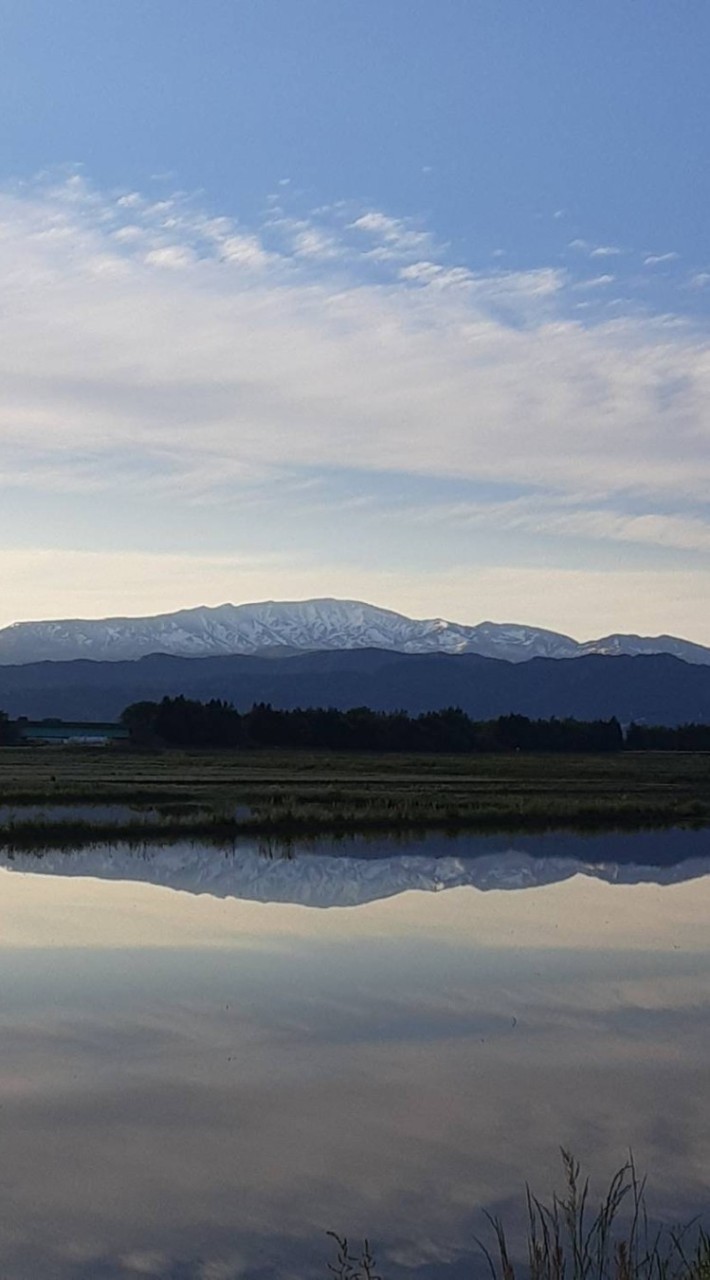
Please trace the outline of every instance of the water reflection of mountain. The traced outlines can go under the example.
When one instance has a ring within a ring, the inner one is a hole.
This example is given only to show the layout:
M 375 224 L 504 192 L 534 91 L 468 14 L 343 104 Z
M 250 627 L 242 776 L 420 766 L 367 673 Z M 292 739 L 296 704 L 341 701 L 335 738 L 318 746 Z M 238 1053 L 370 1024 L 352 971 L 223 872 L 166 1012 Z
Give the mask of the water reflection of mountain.
M 361 848 L 351 846 L 347 852 L 292 850 L 287 857 L 283 851 L 247 847 L 228 852 L 188 842 L 165 846 L 147 846 L 139 851 L 123 847 L 101 847 L 72 853 L 52 851 L 41 854 L 2 854 L 0 866 L 19 872 L 148 883 L 185 892 L 266 902 L 291 903 L 314 907 L 356 906 L 413 890 L 432 892 L 469 885 L 481 890 L 523 890 L 562 881 L 578 874 L 618 884 L 652 883 L 666 885 L 710 875 L 710 835 L 706 832 L 676 832 L 673 853 L 682 855 L 659 866 L 658 847 L 646 848 L 644 833 L 624 839 L 623 847 L 615 848 L 614 836 L 587 841 L 572 837 L 571 856 L 542 854 L 498 839 L 498 849 L 486 848 L 494 839 L 480 842 L 476 853 L 455 841 L 440 844 L 427 849 L 428 842 Z

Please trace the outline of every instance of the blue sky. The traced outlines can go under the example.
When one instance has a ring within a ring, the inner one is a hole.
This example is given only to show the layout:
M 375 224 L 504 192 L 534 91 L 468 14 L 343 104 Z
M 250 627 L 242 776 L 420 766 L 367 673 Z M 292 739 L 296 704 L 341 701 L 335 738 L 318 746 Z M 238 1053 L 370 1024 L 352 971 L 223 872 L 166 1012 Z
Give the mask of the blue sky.
M 587 637 L 615 630 L 682 633 L 710 643 L 710 345 L 708 7 L 702 0 L 668 3 L 435 0 L 63 0 L 4 0 L 0 49 L 0 267 L 3 276 L 0 444 L 0 624 L 21 618 L 155 612 L 201 603 L 330 594 L 362 598 L 421 616 L 526 621 Z

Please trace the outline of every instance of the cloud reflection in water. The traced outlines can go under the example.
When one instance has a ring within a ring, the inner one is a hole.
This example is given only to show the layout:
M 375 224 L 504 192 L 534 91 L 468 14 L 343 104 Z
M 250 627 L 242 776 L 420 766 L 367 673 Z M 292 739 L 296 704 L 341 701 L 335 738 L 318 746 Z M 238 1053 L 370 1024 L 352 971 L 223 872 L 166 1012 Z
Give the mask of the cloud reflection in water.
M 602 1177 L 623 1159 L 630 1144 L 650 1173 L 655 1201 L 672 1219 L 696 1210 L 707 1191 L 710 1139 L 706 1070 L 710 1033 L 707 933 L 710 876 L 674 885 L 614 885 L 579 877 L 531 889 L 482 892 L 469 886 L 434 894 L 409 892 L 364 906 L 325 910 L 190 895 L 151 885 L 6 871 L 1 874 L 3 983 L 0 995 L 0 1132 L 4 1213 L 0 1217 L 0 1254 L 7 1280 L 155 1275 L 212 1280 L 234 1275 L 324 1275 L 327 1227 L 373 1236 L 387 1274 L 415 1266 L 420 1277 L 457 1277 L 468 1268 L 482 1208 L 518 1202 L 526 1176 L 544 1192 L 557 1178 L 557 1147 L 570 1144 Z

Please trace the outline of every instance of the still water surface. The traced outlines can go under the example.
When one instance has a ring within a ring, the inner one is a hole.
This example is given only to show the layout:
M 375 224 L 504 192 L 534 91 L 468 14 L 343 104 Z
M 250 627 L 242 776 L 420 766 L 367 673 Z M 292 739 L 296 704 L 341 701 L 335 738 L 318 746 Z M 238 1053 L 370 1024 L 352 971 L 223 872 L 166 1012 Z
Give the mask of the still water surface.
M 697 832 L 658 837 L 571 838 L 492 839 L 476 847 L 442 842 L 297 850 L 287 859 L 246 846 L 228 854 L 192 845 L 6 858 L 0 863 L 0 1273 L 4 1280 L 79 1280 L 158 1276 L 189 1280 L 326 1275 L 327 1229 L 372 1237 L 385 1275 L 451 1280 L 471 1275 L 484 1209 L 516 1213 L 526 1177 L 544 1194 L 559 1180 L 558 1146 L 570 1146 L 600 1178 L 623 1161 L 630 1146 L 651 1177 L 651 1206 L 679 1221 L 707 1205 L 710 1175 L 710 836 Z

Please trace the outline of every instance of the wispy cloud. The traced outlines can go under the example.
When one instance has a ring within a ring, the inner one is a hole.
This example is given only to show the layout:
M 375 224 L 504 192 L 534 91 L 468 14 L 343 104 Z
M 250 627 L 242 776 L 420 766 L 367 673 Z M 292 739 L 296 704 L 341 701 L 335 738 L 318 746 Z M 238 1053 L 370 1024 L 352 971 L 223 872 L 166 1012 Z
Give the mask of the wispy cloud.
M 480 270 L 453 258 L 427 231 L 381 211 L 338 205 L 297 217 L 273 201 L 262 226 L 247 226 L 205 210 L 198 200 L 180 193 L 156 200 L 138 192 L 104 193 L 71 175 L 0 192 L 0 265 L 5 283 L 0 322 L 0 482 L 49 490 L 164 491 L 191 501 L 246 494 L 256 484 L 278 488 L 302 476 L 344 471 L 539 487 L 548 495 L 539 513 L 527 512 L 525 528 L 555 530 L 558 539 L 591 537 L 705 552 L 705 526 L 684 516 L 688 500 L 704 503 L 710 482 L 710 341 L 699 324 L 633 307 L 608 317 L 604 295 L 610 274 L 584 281 L 590 304 L 581 323 L 576 274 L 547 264 L 533 270 Z M 555 505 L 572 495 L 579 510 L 575 515 Z M 632 514 L 628 495 L 642 501 L 643 517 Z M 609 496 L 604 510 L 591 507 L 600 490 Z M 500 520 L 525 522 L 507 508 Z
M 608 506 L 588 506 L 582 497 L 569 496 L 565 499 L 550 493 L 521 497 L 501 502 L 491 501 L 440 503 L 424 509 L 418 508 L 416 514 L 418 520 L 433 524 L 448 523 L 460 528 L 481 529 L 503 528 L 528 534 L 599 541 L 624 542 L 647 546 L 705 553 L 710 552 L 710 519 L 694 516 L 670 515 L 658 512 L 631 513 Z
M 595 288 L 604 287 L 614 282 L 616 278 L 613 274 L 602 274 L 597 276 L 581 280 L 576 283 L 575 288 L 582 290 L 586 288 Z
M 376 246 L 368 252 L 385 257 L 389 255 L 396 257 L 409 256 L 414 253 L 421 253 L 424 249 L 433 247 L 433 237 L 428 233 L 411 225 L 408 221 L 391 217 L 378 210 L 368 210 L 349 223 L 349 229 L 365 234 L 376 241 Z
M 607 258 L 621 255 L 623 251 L 620 247 L 612 245 L 604 244 L 596 245 L 586 239 L 580 238 L 575 238 L 569 242 L 569 247 L 592 258 Z
M 644 258 L 644 266 L 654 266 L 679 260 L 679 255 L 677 252 L 672 251 L 658 254 L 650 254 Z
M 572 284 L 559 269 L 480 273 L 429 256 L 370 275 L 370 245 L 409 242 L 419 234 L 386 215 L 368 211 L 348 226 L 363 224 L 369 246 L 359 253 L 335 227 L 279 250 L 273 228 L 243 229 L 228 219 L 210 217 L 184 197 L 151 202 L 137 193 L 110 198 L 73 177 L 59 185 L 4 194 L 0 200 L 0 252 L 6 285 L 0 366 L 5 398 L 0 428 L 17 466 L 37 453 L 70 462 L 110 459 L 117 449 L 143 454 L 166 450 L 188 478 L 208 456 L 217 467 L 352 467 L 493 480 L 539 481 L 558 488 L 588 486 L 679 495 L 706 492 L 710 476 L 707 406 L 710 401 L 710 349 L 705 337 L 680 321 L 633 314 L 585 326 L 572 317 Z M 604 274 L 583 284 L 595 290 L 612 282 Z M 327 273 L 331 242 L 337 247 L 332 276 Z

